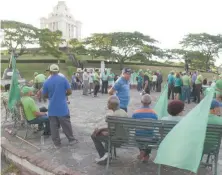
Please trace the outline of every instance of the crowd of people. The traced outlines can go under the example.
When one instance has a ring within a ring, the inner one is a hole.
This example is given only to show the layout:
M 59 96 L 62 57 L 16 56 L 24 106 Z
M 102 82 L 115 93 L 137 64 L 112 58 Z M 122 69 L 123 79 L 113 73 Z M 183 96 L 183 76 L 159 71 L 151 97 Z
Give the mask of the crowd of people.
M 95 72 L 85 69 L 81 78 L 79 74 L 73 74 L 71 84 L 64 75 L 59 72 L 59 66 L 53 63 L 47 70 L 48 76 L 42 74 L 34 73 L 34 88 L 26 85 L 21 88 L 22 97 L 21 100 L 27 120 L 30 124 L 38 124 L 40 130 L 44 130 L 44 135 L 51 135 L 55 147 L 57 148 L 61 146 L 59 131 L 60 125 L 71 145 L 79 141 L 74 137 L 71 124 L 67 97 L 72 94 L 72 89 L 77 89 L 81 86 L 83 91 L 83 95 L 87 95 L 91 93 L 96 97 L 100 87 L 100 82 L 102 82 L 101 93 L 109 94 L 108 103 L 107 108 L 113 111 L 112 116 L 119 117 L 130 117 L 127 113 L 130 100 L 130 78 L 133 71 L 129 68 L 124 68 L 121 75 L 117 78 L 111 70 L 108 74 L 106 69 L 101 75 L 97 69 Z M 172 94 L 172 101 L 169 102 L 168 107 L 169 116 L 162 117 L 162 120 L 180 121 L 183 117 L 183 113 L 185 105 L 185 100 L 188 104 L 191 101 L 190 94 L 192 94 L 194 102 L 200 103 L 200 95 L 203 85 L 215 86 L 216 94 L 216 98 L 212 101 L 209 113 L 209 124 L 217 124 L 222 125 L 222 118 L 218 117 L 220 114 L 220 108 L 222 100 L 222 78 L 212 80 L 214 81 L 207 83 L 206 79 L 204 80 L 202 75 L 197 72 L 191 73 L 184 72 L 182 73 L 176 73 L 172 70 L 167 78 L 168 88 L 168 99 Z M 150 94 L 151 91 L 155 91 L 160 92 L 163 79 L 161 72 L 157 71 L 153 72 L 140 70 L 137 79 L 137 90 L 142 92 L 141 101 L 141 107 L 133 112 L 132 118 L 139 119 L 147 119 L 158 120 L 158 117 L 156 113 L 150 106 L 152 102 Z M 97 163 L 101 163 L 107 160 L 108 156 L 107 147 L 107 142 L 109 133 L 106 125 L 104 128 L 96 128 L 91 136 L 92 139 L 99 156 L 96 160 Z M 39 101 L 49 99 L 48 109 L 44 108 L 39 108 L 33 98 L 33 94 L 36 88 Z M 143 149 L 142 147 L 138 146 L 140 152 L 138 158 L 143 162 L 148 160 L 152 149 Z M 147 134 L 148 131 L 138 130 L 136 132 L 136 136 Z M 125 134 L 121 127 L 116 128 L 120 136 Z

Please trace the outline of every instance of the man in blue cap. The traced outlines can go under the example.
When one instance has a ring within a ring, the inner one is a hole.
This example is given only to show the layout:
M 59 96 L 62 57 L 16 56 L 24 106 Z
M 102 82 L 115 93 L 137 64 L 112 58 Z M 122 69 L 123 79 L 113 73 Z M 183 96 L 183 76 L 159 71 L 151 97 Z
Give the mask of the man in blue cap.
M 208 120 L 208 124 L 221 125 L 222 125 L 222 118 L 218 116 L 220 115 L 220 105 L 219 101 L 218 101 L 214 99 L 211 104 L 209 118 Z
M 127 108 L 129 103 L 130 97 L 130 86 L 129 81 L 131 76 L 132 70 L 129 68 L 124 68 L 122 71 L 122 76 L 118 78 L 118 79 L 115 83 L 113 87 L 109 90 L 109 94 L 112 95 L 113 95 L 115 92 L 120 101 L 120 108 L 126 111 L 127 113 Z

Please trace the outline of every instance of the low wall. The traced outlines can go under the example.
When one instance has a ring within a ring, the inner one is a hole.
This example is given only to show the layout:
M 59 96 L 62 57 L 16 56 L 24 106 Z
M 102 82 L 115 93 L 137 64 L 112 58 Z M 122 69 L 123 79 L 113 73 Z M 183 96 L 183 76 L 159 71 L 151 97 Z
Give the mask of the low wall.
M 13 146 L 5 137 L 1 137 L 1 152 L 6 158 L 7 159 L 11 161 L 19 167 L 20 167 L 31 173 L 33 175 L 81 175 L 78 173 L 74 172 L 70 169 L 63 165 L 53 164 L 52 164 L 48 161 L 42 158 L 27 152 L 27 151 L 13 147 Z

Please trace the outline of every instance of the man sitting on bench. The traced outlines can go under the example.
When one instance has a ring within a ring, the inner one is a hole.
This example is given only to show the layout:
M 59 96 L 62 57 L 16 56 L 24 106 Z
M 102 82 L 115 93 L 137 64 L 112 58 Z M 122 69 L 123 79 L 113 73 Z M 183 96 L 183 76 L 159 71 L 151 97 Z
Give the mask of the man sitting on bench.
M 96 161 L 97 163 L 101 163 L 106 161 L 108 157 L 108 150 L 107 146 L 108 138 L 108 129 L 106 126 L 105 128 L 97 129 L 99 128 L 95 129 L 95 130 L 91 136 L 92 139 L 94 143 L 96 149 L 100 157 L 101 158 L 97 158 Z M 113 95 L 109 97 L 108 102 L 108 109 L 113 111 L 113 114 L 110 116 L 119 117 L 128 117 L 127 113 L 122 109 L 120 109 L 120 102 L 117 96 Z M 116 132 L 119 132 L 116 134 L 122 136 L 124 133 L 124 131 L 117 127 L 118 128 Z M 103 141 L 105 144 L 105 148 L 102 143 Z
M 142 107 L 134 111 L 132 118 L 139 119 L 147 119 L 156 120 L 158 119 L 156 114 L 154 110 L 150 108 L 151 100 L 151 96 L 148 94 L 144 94 L 141 99 Z M 144 162 L 148 161 L 149 157 L 150 152 L 151 154 L 151 149 L 149 148 L 146 149 L 142 148 L 142 144 L 140 147 L 140 140 L 138 140 L 139 147 L 140 151 L 140 155 L 137 156 L 137 158 Z M 144 135 L 148 137 L 153 137 L 153 130 L 136 130 L 136 136 L 144 136 Z
M 25 115 L 28 122 L 28 123 L 33 124 L 37 124 L 41 126 L 43 123 L 45 124 L 44 131 L 43 135 L 50 135 L 50 130 L 49 119 L 46 112 L 40 112 L 40 110 L 37 106 L 35 102 L 31 97 L 34 89 L 30 87 L 26 86 L 24 86 L 21 91 L 22 91 L 23 95 L 23 97 L 21 99 L 22 104 L 24 109 Z
M 209 117 L 208 120 L 208 124 L 218 125 L 222 125 L 222 118 L 217 115 L 220 115 L 220 102 L 216 100 L 213 100 L 211 104 Z

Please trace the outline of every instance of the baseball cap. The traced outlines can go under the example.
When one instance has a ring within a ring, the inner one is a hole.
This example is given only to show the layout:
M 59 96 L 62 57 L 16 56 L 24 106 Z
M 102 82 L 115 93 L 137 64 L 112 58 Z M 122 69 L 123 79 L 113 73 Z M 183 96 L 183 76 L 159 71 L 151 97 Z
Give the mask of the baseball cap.
M 214 109 L 220 107 L 220 103 L 216 100 L 212 100 L 210 109 Z
M 21 91 L 23 94 L 27 94 L 27 93 L 35 91 L 34 90 L 34 88 L 32 87 L 24 86 Z
M 59 66 L 55 64 L 52 64 L 51 66 L 50 64 L 49 71 L 54 72 L 59 72 Z
M 129 68 L 125 68 L 122 70 L 122 74 L 123 73 L 131 74 L 132 72 L 133 71 Z

